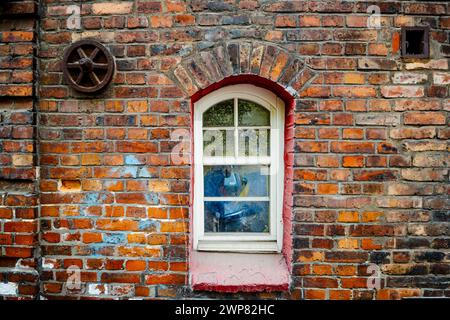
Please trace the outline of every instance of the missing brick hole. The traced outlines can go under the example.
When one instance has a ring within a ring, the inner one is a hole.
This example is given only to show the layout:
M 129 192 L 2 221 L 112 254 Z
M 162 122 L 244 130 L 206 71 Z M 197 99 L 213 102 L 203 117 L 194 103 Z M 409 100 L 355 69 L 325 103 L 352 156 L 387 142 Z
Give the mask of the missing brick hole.
M 404 27 L 402 30 L 402 57 L 417 58 L 429 58 L 429 29 L 426 27 Z

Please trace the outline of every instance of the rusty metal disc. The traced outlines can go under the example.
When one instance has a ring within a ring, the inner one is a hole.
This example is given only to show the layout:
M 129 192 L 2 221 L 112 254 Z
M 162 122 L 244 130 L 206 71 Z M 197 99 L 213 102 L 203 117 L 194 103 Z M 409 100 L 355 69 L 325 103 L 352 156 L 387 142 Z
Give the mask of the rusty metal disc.
M 78 91 L 90 93 L 99 91 L 109 84 L 114 74 L 114 61 L 112 56 L 104 46 L 98 42 L 93 40 L 82 40 L 73 44 L 65 51 L 62 65 L 64 76 L 68 84 Z

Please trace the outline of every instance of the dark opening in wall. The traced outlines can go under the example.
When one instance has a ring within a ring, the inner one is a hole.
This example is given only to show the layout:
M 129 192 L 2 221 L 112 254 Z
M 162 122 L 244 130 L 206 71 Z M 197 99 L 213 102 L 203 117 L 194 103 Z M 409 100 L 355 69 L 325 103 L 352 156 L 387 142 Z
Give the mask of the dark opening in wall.
M 429 27 L 403 27 L 402 30 L 402 57 L 421 58 L 429 58 Z

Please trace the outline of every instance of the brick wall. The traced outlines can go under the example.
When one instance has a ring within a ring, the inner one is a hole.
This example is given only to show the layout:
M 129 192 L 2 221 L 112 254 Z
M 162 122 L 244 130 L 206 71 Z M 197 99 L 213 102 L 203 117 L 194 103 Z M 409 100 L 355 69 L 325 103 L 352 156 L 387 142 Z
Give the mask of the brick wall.
M 38 131 L 33 144 L 29 131 L 32 126 L 32 87 L 24 74 L 9 76 L 18 70 L 32 71 L 32 66 L 23 62 L 11 65 L 15 49 L 32 42 L 33 24 L 1 21 L 0 91 L 2 96 L 2 143 L 2 178 L 6 186 L 1 215 L 3 268 L 8 278 L 13 259 L 32 256 L 33 241 L 24 243 L 21 235 L 32 235 L 37 229 L 30 211 L 36 206 L 32 161 L 33 146 L 38 145 L 40 218 L 40 293 L 47 298 L 138 298 L 220 297 L 224 295 L 189 291 L 187 266 L 191 169 L 189 163 L 174 163 L 169 154 L 176 143 L 169 136 L 177 129 L 191 130 L 190 96 L 230 75 L 255 74 L 278 84 L 295 96 L 293 192 L 293 257 L 291 290 L 287 293 L 241 294 L 242 297 L 310 299 L 395 299 L 411 296 L 449 296 L 449 228 L 448 115 L 449 107 L 450 5 L 446 2 L 391 1 L 373 2 L 381 7 L 381 29 L 367 29 L 367 8 L 371 3 L 360 1 L 265 1 L 247 0 L 207 1 L 138 1 L 113 2 L 83 1 L 81 9 L 81 30 L 67 29 L 67 1 L 41 1 L 39 25 L 39 80 L 37 105 Z M 60 64 L 63 50 L 74 41 L 89 37 L 103 42 L 115 57 L 117 70 L 112 84 L 101 94 L 84 95 L 64 85 Z M 401 59 L 399 50 L 401 26 L 430 25 L 430 59 Z M 371 263 L 381 268 L 381 290 L 367 289 Z M 80 271 L 81 286 L 72 286 L 69 280 Z M 18 55 L 32 61 L 32 52 L 22 49 Z M 11 197 L 11 189 L 21 194 Z M 13 29 L 23 33 L 8 34 Z
M 18 2 L 5 2 L 0 5 L 0 297 L 32 299 L 37 293 L 38 274 L 37 267 L 37 209 L 38 197 L 36 181 L 35 138 L 34 85 L 34 74 L 35 66 L 34 51 L 36 47 L 36 4 L 32 1 L 22 1 Z

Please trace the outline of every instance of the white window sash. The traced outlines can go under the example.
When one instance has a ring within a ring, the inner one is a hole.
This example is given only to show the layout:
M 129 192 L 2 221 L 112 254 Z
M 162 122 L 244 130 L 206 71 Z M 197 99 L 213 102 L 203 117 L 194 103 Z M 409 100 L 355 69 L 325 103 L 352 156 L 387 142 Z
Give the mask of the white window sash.
M 193 245 L 195 250 L 219 251 L 280 252 L 282 248 L 282 221 L 284 170 L 284 103 L 272 93 L 264 89 L 251 85 L 235 85 L 220 89 L 202 98 L 194 104 L 194 196 L 193 217 L 194 221 L 193 228 Z M 270 165 L 270 190 L 269 197 L 204 197 L 203 182 L 203 169 L 204 165 Z M 251 201 L 270 201 L 269 205 L 270 233 L 223 233 L 213 234 L 204 232 L 204 202 L 211 198 L 215 201 Z M 270 156 L 246 157 L 238 157 L 238 130 L 245 129 L 267 129 L 270 128 Z M 235 146 L 235 157 L 203 157 L 203 130 L 234 130 Z M 244 99 L 256 102 L 270 110 L 271 127 L 238 127 L 238 99 Z M 234 99 L 234 110 L 235 120 L 234 127 L 214 128 L 210 127 L 202 128 L 203 113 L 210 107 L 217 103 L 229 99 Z

